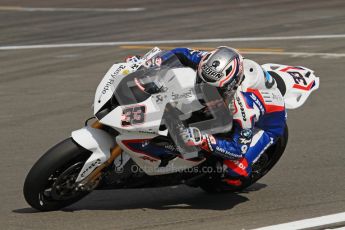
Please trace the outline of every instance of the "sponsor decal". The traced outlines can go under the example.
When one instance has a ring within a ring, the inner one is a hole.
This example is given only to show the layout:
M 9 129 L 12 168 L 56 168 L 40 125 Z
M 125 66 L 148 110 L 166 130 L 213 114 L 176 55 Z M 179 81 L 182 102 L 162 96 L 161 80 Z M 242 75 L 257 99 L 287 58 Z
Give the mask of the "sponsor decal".
M 178 151 L 178 149 L 176 148 L 177 147 L 171 144 L 167 145 L 164 145 L 163 147 L 171 151 Z
M 140 106 L 139 104 L 139 106 L 124 108 L 122 113 L 121 120 L 121 125 L 123 126 L 127 126 L 136 125 L 144 123 L 145 119 L 146 106 Z
M 253 134 L 251 129 L 242 129 L 240 133 L 240 136 L 246 139 L 251 139 Z
M 251 139 L 247 139 L 242 137 L 243 138 L 239 138 L 240 145 L 241 144 L 242 144 L 246 145 L 251 142 Z
M 142 142 L 142 148 L 144 148 L 149 145 L 150 142 L 146 140 L 147 141 Z
M 154 58 L 147 60 L 144 64 L 145 67 L 148 68 L 153 67 L 155 66 L 160 67 L 162 63 L 163 62 L 161 57 L 158 57 Z
M 140 66 L 137 64 L 133 64 L 130 68 L 134 70 L 135 70 Z
M 215 70 L 220 64 L 221 63 L 217 60 L 215 60 L 214 62 L 213 60 L 212 66 Z
M 247 145 L 243 145 L 241 148 L 241 153 L 244 154 L 247 152 L 248 146 Z
M 185 99 L 192 97 L 192 89 L 189 89 L 188 91 L 181 94 L 179 94 L 172 92 L 171 97 L 172 95 L 172 100 L 176 100 Z
M 148 130 L 140 130 L 137 132 L 141 133 L 154 134 L 156 134 L 156 132 Z
M 259 100 L 254 94 L 250 94 L 250 96 L 253 100 L 260 110 L 261 114 L 264 114 L 265 110 L 262 104 Z
M 182 150 L 181 147 L 170 144 L 169 145 L 165 145 L 163 146 L 164 148 L 169 150 L 173 152 L 180 152 Z
M 126 62 L 130 62 L 135 63 L 139 62 L 141 57 L 139 56 L 130 56 L 132 57 L 128 57 L 126 60 Z
M 122 71 L 123 76 L 124 75 L 128 75 L 130 71 L 126 69 Z
M 241 157 L 241 156 L 228 151 L 218 146 L 216 147 L 216 151 L 217 151 L 223 154 L 231 156 L 237 158 Z
M 140 156 L 141 159 L 146 160 L 151 162 L 155 162 L 159 160 L 146 156 Z
M 205 140 L 206 138 L 207 144 L 206 142 L 202 142 L 202 146 L 208 145 L 207 146 L 210 151 L 213 151 L 213 148 L 210 140 L 210 136 L 209 135 L 205 135 Z
M 121 71 L 122 69 L 123 71 L 126 67 L 127 66 L 121 65 L 114 71 L 115 72 L 110 75 L 113 77 L 113 78 L 117 76 Z
M 240 169 L 245 170 L 246 168 L 246 167 L 242 162 L 238 161 L 233 161 L 235 165 L 239 167 Z
M 303 83 L 304 86 L 308 85 L 307 84 L 307 82 L 301 73 L 297 72 L 296 72 L 288 71 L 290 72 L 286 72 L 291 75 L 295 82 L 295 84 L 300 85 Z
M 100 159 L 96 159 L 93 163 L 90 164 L 88 168 L 87 168 L 81 173 L 81 177 L 84 177 L 87 172 L 89 172 L 93 171 L 93 169 L 97 166 L 101 164 L 101 160 Z
M 114 82 L 114 79 L 109 79 L 105 86 L 104 87 L 102 91 L 102 94 L 106 94 L 106 93 L 110 88 Z
M 240 132 L 240 134 L 239 143 L 247 146 L 245 150 L 246 152 L 248 147 L 247 145 L 252 142 L 251 141 L 253 134 L 251 129 L 242 129 Z M 241 149 L 242 151 L 244 147 L 242 145 Z M 242 152 L 243 154 L 243 151 Z
M 154 55 L 161 51 L 158 47 L 154 47 L 154 48 L 144 55 L 143 58 L 144 59 L 146 60 L 149 59 Z
M 163 102 L 163 96 L 161 95 L 157 95 L 156 97 L 156 101 L 157 103 L 162 102 Z
M 152 60 L 147 60 L 143 65 L 147 68 L 151 67 L 152 65 Z
M 223 73 L 220 73 L 214 70 L 214 67 L 209 67 L 209 66 L 205 64 L 202 66 L 202 70 L 205 75 L 206 76 L 214 80 L 218 80 L 223 77 Z
M 140 61 L 141 57 L 139 56 L 134 56 L 132 60 L 133 63 L 136 63 Z
M 247 121 L 246 116 L 246 115 L 243 104 L 238 96 L 237 95 L 236 99 L 239 105 L 243 121 Z
M 114 79 L 120 72 L 126 68 L 126 66 L 122 65 L 121 65 L 111 74 L 111 78 L 108 81 L 104 87 L 102 91 L 102 94 L 106 94 L 106 92 L 110 89 L 113 84 L 115 80 Z
M 157 104 L 161 104 L 169 97 L 165 94 L 155 94 L 157 95 L 152 95 L 152 97 L 155 101 Z

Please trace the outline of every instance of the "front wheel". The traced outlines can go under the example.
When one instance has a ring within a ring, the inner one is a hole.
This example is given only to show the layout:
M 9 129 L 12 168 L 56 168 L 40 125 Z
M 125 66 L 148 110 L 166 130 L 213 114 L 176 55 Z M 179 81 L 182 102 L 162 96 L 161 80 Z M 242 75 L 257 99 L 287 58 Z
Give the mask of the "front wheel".
M 23 192 L 25 199 L 29 205 L 38 210 L 43 211 L 49 211 L 58 210 L 72 204 L 81 199 L 89 193 L 85 191 L 80 191 L 76 189 L 76 184 L 74 183 L 78 175 L 84 164 L 91 154 L 91 152 L 83 148 L 74 142 L 72 138 L 69 138 L 59 143 L 46 152 L 34 165 L 29 172 L 25 180 Z

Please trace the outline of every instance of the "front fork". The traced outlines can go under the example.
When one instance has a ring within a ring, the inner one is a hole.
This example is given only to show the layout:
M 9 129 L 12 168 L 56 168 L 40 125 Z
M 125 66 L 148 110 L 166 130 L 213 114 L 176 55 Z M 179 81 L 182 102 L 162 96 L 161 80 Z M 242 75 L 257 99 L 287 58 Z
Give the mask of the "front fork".
M 102 174 L 102 170 L 112 164 L 115 159 L 122 153 L 122 150 L 115 140 L 112 136 L 102 129 L 103 125 L 98 121 L 96 121 L 90 126 L 86 126 L 81 129 L 72 132 L 72 137 L 74 141 L 84 148 L 92 152 L 91 156 L 87 159 L 76 180 L 76 183 L 78 183 L 78 188 L 85 190 L 91 190 L 97 186 L 99 181 Z

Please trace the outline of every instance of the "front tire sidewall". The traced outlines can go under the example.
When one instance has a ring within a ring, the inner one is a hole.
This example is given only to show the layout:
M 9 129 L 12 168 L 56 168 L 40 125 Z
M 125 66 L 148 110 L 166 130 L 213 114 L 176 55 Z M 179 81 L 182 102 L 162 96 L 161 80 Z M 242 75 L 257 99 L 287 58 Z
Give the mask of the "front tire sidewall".
M 46 189 L 48 182 L 49 177 L 55 172 L 59 169 L 63 168 L 63 169 L 67 168 L 75 163 L 79 161 L 85 161 L 91 154 L 91 152 L 83 148 L 74 142 L 72 138 L 69 138 L 59 143 L 46 152 L 34 165 L 29 172 L 25 180 L 23 189 L 24 197 L 28 204 L 34 208 L 41 211 L 49 211 L 58 210 L 64 207 L 74 203 L 82 198 L 89 193 L 85 192 L 82 192 L 75 197 L 67 200 L 56 200 L 50 199 L 46 201 L 42 202 L 40 198 L 40 194 Z

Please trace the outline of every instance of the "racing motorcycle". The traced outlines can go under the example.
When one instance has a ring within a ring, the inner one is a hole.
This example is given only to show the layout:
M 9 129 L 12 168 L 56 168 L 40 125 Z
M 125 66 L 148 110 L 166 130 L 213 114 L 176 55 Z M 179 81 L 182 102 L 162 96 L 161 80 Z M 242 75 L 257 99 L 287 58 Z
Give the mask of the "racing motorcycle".
M 25 180 L 23 192 L 27 203 L 37 210 L 46 211 L 57 210 L 72 204 L 81 199 L 95 189 L 122 189 L 167 186 L 182 184 L 200 188 L 210 193 L 226 191 L 240 191 L 253 184 L 271 170 L 283 154 L 288 140 L 288 128 L 275 144 L 269 147 L 252 166 L 253 171 L 250 177 L 242 179 L 242 186 L 233 187 L 223 182 L 224 173 L 221 159 L 198 148 L 186 145 L 179 132 L 188 126 L 197 128 L 210 134 L 231 132 L 232 126 L 231 108 L 227 108 L 224 103 L 217 103 L 221 106 L 206 106 L 222 99 L 216 88 L 197 81 L 195 70 L 182 65 L 174 54 L 156 47 L 140 58 L 132 58 L 123 63 L 114 64 L 107 72 L 97 88 L 93 105 L 94 117 L 87 120 L 84 127 L 71 133 L 70 137 L 57 144 L 46 152 L 32 167 Z M 319 88 L 319 78 L 315 77 L 313 71 L 304 67 L 295 67 L 276 64 L 266 64 L 262 66 L 275 80 L 279 89 L 284 97 L 286 108 L 293 109 L 300 107 L 312 92 Z

